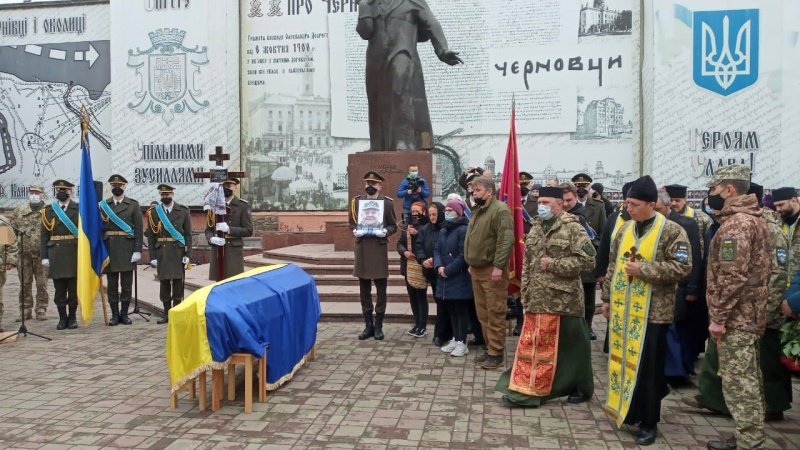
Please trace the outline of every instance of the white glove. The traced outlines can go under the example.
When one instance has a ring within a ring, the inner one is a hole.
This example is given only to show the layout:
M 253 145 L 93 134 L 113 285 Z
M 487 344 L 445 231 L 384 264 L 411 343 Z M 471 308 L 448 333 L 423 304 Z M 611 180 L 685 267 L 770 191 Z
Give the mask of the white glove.
M 157 259 L 154 259 L 150 261 L 150 266 L 154 268 L 156 268 L 158 263 L 157 264 Z
M 375 231 L 374 234 L 376 236 L 380 238 L 382 238 L 386 237 L 387 233 L 387 231 L 385 228 L 381 228 L 381 229 Z
M 206 204 L 204 204 L 203 209 L 205 211 L 211 210 L 213 208 L 210 205 Z
M 224 233 L 228 233 L 230 229 L 228 224 L 224 222 L 220 222 L 216 224 L 216 231 L 220 231 Z
M 140 261 L 141 259 L 141 253 L 139 252 L 133 252 L 131 258 L 131 263 L 135 263 Z
M 41 262 L 42 266 L 47 267 L 51 266 L 50 265 L 49 259 L 43 259 Z
M 224 246 L 226 242 L 224 238 L 218 237 L 217 238 L 216 236 L 209 239 L 209 243 L 212 245 L 220 246 Z
M 182 259 L 182 264 L 185 265 L 189 263 L 190 261 L 189 257 L 184 256 Z
M 353 232 L 354 236 L 357 237 L 362 237 L 365 235 L 365 231 L 362 229 L 354 229 Z

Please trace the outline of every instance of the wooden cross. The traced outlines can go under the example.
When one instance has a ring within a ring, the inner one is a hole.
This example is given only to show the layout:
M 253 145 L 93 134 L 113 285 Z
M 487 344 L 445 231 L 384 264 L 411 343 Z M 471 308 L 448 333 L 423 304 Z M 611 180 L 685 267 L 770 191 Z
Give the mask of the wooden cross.
M 222 168 L 223 162 L 230 159 L 230 155 L 223 152 L 223 146 L 216 146 L 214 153 L 209 155 L 209 160 L 216 163 L 215 167 L 206 172 L 194 172 L 194 179 L 209 179 L 213 183 L 224 183 L 229 177 L 244 178 L 247 176 L 245 172 L 230 172 L 226 169 Z M 218 245 L 216 249 L 217 259 L 217 281 L 221 281 L 224 277 L 224 247 Z M 216 223 L 227 221 L 227 214 L 224 215 L 216 214 Z M 215 236 L 224 238 L 224 233 L 217 231 Z
M 632 246 L 631 249 L 622 255 L 629 259 L 627 260 L 630 262 L 634 262 L 641 261 L 642 257 L 642 255 L 638 253 L 637 254 L 637 250 L 636 246 Z M 629 276 L 628 279 L 629 283 L 633 281 L 634 276 Z

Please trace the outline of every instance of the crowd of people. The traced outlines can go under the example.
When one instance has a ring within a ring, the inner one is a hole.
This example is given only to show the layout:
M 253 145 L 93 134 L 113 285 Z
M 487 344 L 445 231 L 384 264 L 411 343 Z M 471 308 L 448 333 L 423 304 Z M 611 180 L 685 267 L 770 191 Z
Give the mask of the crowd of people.
M 679 185 L 658 186 L 648 175 L 625 184 L 622 203 L 615 206 L 604 198 L 602 185 L 594 184 L 588 174 L 576 174 L 570 182 L 534 185 L 528 172 L 519 173 L 525 224 L 525 246 L 519 294 L 508 296 L 509 260 L 514 245 L 513 218 L 508 206 L 498 198 L 495 180 L 479 169 L 469 169 L 460 180 L 469 194 L 464 200 L 454 193 L 444 202 L 429 202 L 413 190 L 398 189 L 398 194 L 418 195 L 406 200 L 408 215 L 399 225 L 394 218 L 393 200 L 381 194 L 384 178 L 372 171 L 365 176 L 365 194 L 350 200 L 350 221 L 356 240 L 356 276 L 360 278 L 365 327 L 358 339 L 383 338 L 382 326 L 386 303 L 387 254 L 388 235 L 400 231 L 397 248 L 415 322 L 407 334 L 416 338 L 427 337 L 429 285 L 437 307 L 432 342 L 454 358 L 467 356 L 472 345 L 484 348 L 474 359 L 485 370 L 504 366 L 506 319 L 519 317 L 513 334 L 519 336 L 512 365 L 501 376 L 496 386 L 506 404 L 525 407 L 538 406 L 553 398 L 566 397 L 569 404 L 587 401 L 595 394 L 590 341 L 597 338 L 592 329 L 597 288 L 601 291 L 602 313 L 608 324 L 603 352 L 608 353 L 608 392 L 603 409 L 616 425 L 638 425 L 635 441 L 641 446 L 655 443 L 663 398 L 670 392 L 669 386 L 689 383 L 696 375 L 701 394 L 684 400 L 687 406 L 732 416 L 737 429 L 732 439 L 708 442 L 708 449 L 764 448 L 764 420 L 782 420 L 792 401 L 790 372 L 782 365 L 778 328 L 800 312 L 800 240 L 797 229 L 800 206 L 795 188 L 773 189 L 771 208 L 764 205 L 763 187 L 751 181 L 749 167 L 734 164 L 716 170 L 701 211 L 687 205 L 687 187 Z M 382 202 L 382 219 L 366 226 L 361 219 L 364 210 Z M 371 285 L 374 281 L 379 296 L 373 322 Z

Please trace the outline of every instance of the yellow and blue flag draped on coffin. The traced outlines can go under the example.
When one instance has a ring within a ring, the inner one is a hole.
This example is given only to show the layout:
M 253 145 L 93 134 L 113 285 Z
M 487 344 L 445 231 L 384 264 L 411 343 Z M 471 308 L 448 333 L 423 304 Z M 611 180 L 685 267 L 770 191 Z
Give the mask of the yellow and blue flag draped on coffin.
M 77 282 L 77 293 L 83 322 L 88 323 L 92 320 L 94 298 L 101 283 L 102 272 L 109 262 L 109 255 L 102 238 L 103 232 L 103 225 L 98 207 L 94 185 L 89 147 L 88 117 L 82 118 L 81 158 L 78 233 Z
M 282 264 L 257 268 L 202 288 L 194 292 L 184 301 L 170 310 L 166 342 L 166 355 L 172 392 L 176 391 L 188 380 L 209 369 L 222 368 L 233 353 L 249 353 L 260 357 L 267 348 L 268 359 L 267 388 L 274 389 L 289 380 L 297 369 L 302 366 L 316 341 L 317 324 L 321 313 L 318 293 L 314 279 L 295 264 Z

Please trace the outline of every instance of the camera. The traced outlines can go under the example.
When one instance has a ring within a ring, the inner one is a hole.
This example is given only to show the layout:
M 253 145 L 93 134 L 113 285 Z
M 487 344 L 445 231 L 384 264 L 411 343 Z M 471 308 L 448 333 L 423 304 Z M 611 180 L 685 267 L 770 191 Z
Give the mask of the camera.
M 419 180 L 417 177 L 407 176 L 408 184 L 408 190 L 410 190 L 414 192 L 420 187 Z

